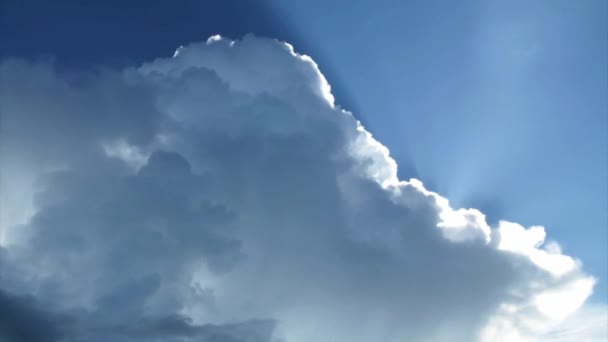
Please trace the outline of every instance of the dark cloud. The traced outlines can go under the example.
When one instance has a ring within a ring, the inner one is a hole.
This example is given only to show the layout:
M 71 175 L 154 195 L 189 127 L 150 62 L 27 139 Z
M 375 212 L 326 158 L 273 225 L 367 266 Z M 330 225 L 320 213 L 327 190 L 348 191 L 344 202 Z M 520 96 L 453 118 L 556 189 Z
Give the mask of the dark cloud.
M 190 319 L 183 316 L 175 315 L 173 316 L 151 319 L 143 319 L 129 326 L 119 326 L 115 328 L 117 334 L 148 341 L 153 340 L 163 340 L 179 338 L 205 342 L 270 342 L 275 324 L 272 320 L 255 320 L 238 323 L 219 325 L 212 324 L 200 325 L 193 325 Z
M 51 342 L 58 341 L 61 336 L 60 326 L 61 322 L 55 317 L 41 309 L 34 298 L 27 296 L 17 296 L 6 292 L 0 289 L 0 341 L 7 342 Z
M 147 317 L 141 317 L 134 321 L 126 320 L 122 323 L 111 325 L 100 323 L 99 317 L 94 314 L 83 312 L 78 313 L 78 317 L 72 317 L 66 314 L 60 316 L 42 310 L 34 298 L 27 296 L 15 296 L 0 290 L 0 341 L 7 342 L 19 342 L 98 341 L 173 341 L 224 342 L 270 342 L 275 324 L 273 320 L 255 320 L 237 323 L 217 325 L 215 324 L 195 325 L 188 317 L 177 315 L 153 318 Z M 113 309 L 124 307 L 123 303 L 109 306 Z M 139 296 L 138 292 L 133 292 L 133 296 Z M 106 302 L 105 304 L 117 304 Z

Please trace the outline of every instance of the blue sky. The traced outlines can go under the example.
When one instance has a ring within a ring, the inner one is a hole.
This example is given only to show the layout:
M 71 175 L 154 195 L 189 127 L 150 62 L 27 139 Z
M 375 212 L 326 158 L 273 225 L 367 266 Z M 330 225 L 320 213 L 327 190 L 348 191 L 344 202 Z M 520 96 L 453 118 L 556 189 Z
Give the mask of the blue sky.
M 341 11 L 340 7 L 310 10 L 298 9 L 289 17 L 296 22 L 298 17 L 315 18 L 315 13 L 327 11 L 328 15 L 306 30 L 314 41 L 327 42 L 321 55 L 335 57 L 327 65 L 343 79 L 352 76 L 345 84 L 368 126 L 391 150 L 400 164 L 411 164 L 412 173 L 449 198 L 455 205 L 479 208 L 494 219 L 504 218 L 527 224 L 545 224 L 550 236 L 560 241 L 565 250 L 580 256 L 588 267 L 603 279 L 596 298 L 606 299 L 608 224 L 608 194 L 607 49 L 607 6 L 605 1 L 538 1 L 466 1 L 447 7 L 443 1 L 417 2 L 381 1 L 369 7 L 358 1 L 349 11 Z M 341 25 L 335 25 L 330 18 L 342 18 Z
M 78 1 L 13 1 L 3 2 L 1 40 L 1 56 L 56 59 L 59 64 L 85 67 L 134 65 L 148 59 L 170 54 L 174 47 L 217 33 L 236 38 L 249 32 L 290 41 L 300 52 L 313 56 L 330 82 L 337 102 L 355 114 L 377 138 L 387 146 L 400 165 L 401 178 L 416 177 L 451 200 L 455 206 L 480 208 L 492 222 L 503 218 L 531 225 L 546 225 L 550 237 L 558 240 L 566 251 L 580 257 L 590 271 L 601 279 L 595 299 L 607 300 L 608 189 L 607 150 L 607 7 L 605 1 L 464 1 L 448 5 L 441 1 L 275 1 L 258 2 L 236 1 L 182 2 L 178 6 L 164 0 L 147 4 L 144 10 L 136 1 L 120 7 L 117 1 L 96 2 L 85 6 Z
M 254 317 L 259 342 L 275 342 L 275 322 L 292 342 L 326 339 L 357 341 L 394 340 L 470 340 L 485 327 L 500 327 L 501 319 L 525 322 L 530 304 L 545 318 L 577 308 L 592 286 L 588 273 L 599 280 L 589 306 L 564 328 L 548 326 L 540 336 L 579 336 L 602 341 L 608 289 L 608 5 L 602 0 L 492 1 L 241 1 L 60 1 L 8 0 L 0 3 L 0 99 L 7 110 L 2 115 L 2 201 L 12 199 L 10 220 L 0 221 L 0 320 L 8 319 L 15 330 L 0 328 L 0 337 L 13 338 L 43 320 L 53 340 L 97 328 L 101 340 L 122 336 L 126 341 L 164 337 L 166 326 L 177 326 L 175 338 L 195 339 L 213 333 L 230 340 Z M 553 245 L 537 249 L 541 230 L 497 223 L 503 219 L 526 226 L 545 225 L 548 241 L 558 241 L 564 255 Z M 399 179 L 419 178 L 424 184 L 394 181 L 394 163 L 364 129 L 386 146 L 399 166 Z M 455 211 L 429 189 L 447 198 L 453 208 L 479 208 L 496 229 L 491 231 L 475 211 Z M 235 42 L 248 33 L 289 42 L 297 52 L 311 56 L 318 65 L 277 42 L 251 36 Z M 93 301 L 98 307 L 77 315 L 71 328 L 64 319 Z M 351 312 L 371 314 L 360 334 L 350 331 L 362 318 Z M 445 330 L 425 328 L 440 311 Z M 183 280 L 207 282 L 198 292 L 183 284 Z M 325 92 L 323 75 L 331 85 L 337 109 Z M 365 129 L 339 111 L 341 107 L 353 112 Z M 141 318 L 142 326 L 114 327 Z M 584 273 L 566 255 L 582 259 Z M 27 245 L 15 248 L 8 236 Z M 30 199 L 37 210 L 23 210 Z M 204 259 L 206 267 L 189 268 Z M 23 300 L 34 293 L 38 302 Z M 26 217 L 19 225 L 11 217 Z M 578 327 L 591 320 L 590 329 Z
M 345 10 L 343 2 L 312 1 L 296 5 L 279 2 L 282 13 L 308 42 L 315 42 L 318 55 L 326 68 L 333 72 L 351 101 L 348 105 L 380 140 L 388 146 L 402 169 L 402 177 L 416 176 L 459 206 L 479 208 L 493 221 L 503 218 L 530 225 L 546 225 L 550 237 L 560 242 L 565 250 L 581 257 L 587 267 L 602 279 L 595 298 L 605 301 L 607 296 L 608 195 L 607 24 L 608 9 L 605 1 L 464 1 L 447 5 L 442 1 L 380 1 L 372 3 L 357 0 Z

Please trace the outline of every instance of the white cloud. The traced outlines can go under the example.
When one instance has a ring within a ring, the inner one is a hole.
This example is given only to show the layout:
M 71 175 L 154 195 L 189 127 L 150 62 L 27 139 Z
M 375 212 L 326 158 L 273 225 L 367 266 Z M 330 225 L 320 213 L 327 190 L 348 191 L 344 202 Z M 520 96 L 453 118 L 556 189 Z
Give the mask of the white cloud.
M 595 279 L 583 272 L 579 261 L 563 254 L 556 243 L 545 244 L 545 229 L 504 222 L 490 228 L 482 212 L 472 209 L 453 209 L 446 198 L 425 189 L 419 180 L 401 181 L 388 149 L 373 138 L 350 113 L 335 106 L 330 87 L 311 58 L 297 54 L 290 45 L 249 35 L 238 42 L 215 36 L 204 42 L 178 48 L 173 57 L 149 62 L 139 68 L 86 75 L 61 74 L 48 65 L 6 61 L 0 65 L 0 99 L 3 104 L 3 160 L 10 160 L 13 169 L 30 170 L 34 215 L 22 226 L 4 227 L 14 238 L 1 254 L 0 286 L 4 292 L 33 295 L 57 323 L 56 335 L 93 340 L 142 340 L 265 341 L 306 342 L 314 340 L 362 342 L 389 341 L 491 341 L 540 340 L 551 334 L 585 341 L 591 329 L 556 331 L 556 324 L 572 318 L 590 295 Z M 61 171 L 44 172 L 49 165 L 66 165 Z M 73 317 L 70 325 L 55 317 Z M 582 311 L 595 320 L 597 311 Z
M 102 147 L 105 153 L 109 157 L 117 158 L 125 162 L 129 166 L 135 170 L 139 170 L 142 167 L 147 164 L 149 156 L 144 152 L 137 146 L 132 145 L 123 139 L 118 139 L 110 142 L 102 143 Z
M 551 329 L 542 336 L 542 341 L 559 342 L 578 341 L 603 342 L 608 340 L 608 308 L 604 305 L 590 304 L 575 314 L 571 315 L 567 319 L 558 321 Z

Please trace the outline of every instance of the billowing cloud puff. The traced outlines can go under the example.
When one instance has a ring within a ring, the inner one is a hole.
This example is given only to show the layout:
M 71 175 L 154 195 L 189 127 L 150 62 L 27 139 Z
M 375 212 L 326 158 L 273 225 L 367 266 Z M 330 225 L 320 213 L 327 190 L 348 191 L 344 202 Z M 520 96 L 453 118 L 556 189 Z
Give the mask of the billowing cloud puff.
M 473 209 L 454 209 L 444 197 L 425 189 L 420 180 L 398 180 L 396 163 L 385 149 L 352 115 L 335 104 L 329 85 L 311 58 L 298 54 L 286 43 L 249 36 L 235 42 L 221 37 L 179 48 L 172 58 L 163 58 L 127 70 L 59 71 L 47 62 L 3 61 L 0 66 L 2 207 L 0 265 L 0 319 L 0 341 L 193 341 L 220 342 L 399 341 L 533 341 L 567 334 L 602 339 L 594 323 L 576 331 L 559 329 L 561 322 L 570 322 L 592 292 L 595 280 L 582 271 L 580 262 L 562 253 L 557 242 L 546 242 L 544 227 L 525 227 L 505 220 L 490 228 L 481 212 Z

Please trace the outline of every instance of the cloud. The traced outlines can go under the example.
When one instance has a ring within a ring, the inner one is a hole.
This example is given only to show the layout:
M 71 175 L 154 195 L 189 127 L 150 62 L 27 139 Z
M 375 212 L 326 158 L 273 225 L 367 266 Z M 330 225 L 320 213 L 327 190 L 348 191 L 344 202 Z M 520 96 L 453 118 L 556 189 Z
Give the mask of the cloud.
M 274 328 L 274 322 L 270 320 L 255 320 L 232 324 L 219 325 L 211 324 L 199 326 L 193 325 L 190 319 L 186 317 L 176 315 L 174 316 L 142 320 L 130 326 L 119 326 L 114 329 L 115 338 L 118 336 L 126 336 L 127 338 L 138 339 L 149 341 L 153 340 L 166 341 L 173 338 L 190 340 L 216 342 L 269 342 Z
M 21 341 L 38 342 L 45 342 L 56 341 L 60 336 L 59 326 L 61 325 L 61 321 L 37 307 L 36 301 L 30 297 L 15 296 L 0 290 L 0 341 L 13 342 Z
M 32 296 L 45 312 L 65 318 L 69 324 L 53 325 L 67 340 L 267 342 L 348 341 L 488 341 L 539 340 L 582 307 L 593 290 L 594 278 L 584 273 L 580 261 L 563 254 L 556 242 L 545 243 L 544 227 L 525 227 L 505 220 L 489 227 L 482 212 L 472 209 L 453 209 L 446 198 L 425 189 L 421 181 L 397 179 L 397 165 L 388 152 L 352 115 L 335 104 L 330 87 L 311 58 L 295 53 L 291 45 L 248 35 L 238 42 L 219 37 L 180 48 L 172 58 L 160 58 L 135 69 L 58 72 L 49 62 L 4 61 L 0 66 L 0 100 L 3 104 L 1 134 L 2 213 L 9 212 L 10 220 L 0 221 L 5 250 L 1 257 L 0 288 L 17 296 Z M 17 204 L 3 204 L 24 190 Z
M 606 323 L 608 320 L 608 308 L 604 305 L 591 304 L 581 309 L 580 311 L 557 324 L 545 334 L 541 337 L 545 341 L 558 342 L 575 341 L 583 339 L 590 341 L 604 341 L 608 340 L 608 327 Z

